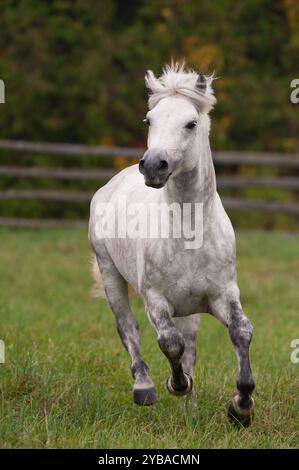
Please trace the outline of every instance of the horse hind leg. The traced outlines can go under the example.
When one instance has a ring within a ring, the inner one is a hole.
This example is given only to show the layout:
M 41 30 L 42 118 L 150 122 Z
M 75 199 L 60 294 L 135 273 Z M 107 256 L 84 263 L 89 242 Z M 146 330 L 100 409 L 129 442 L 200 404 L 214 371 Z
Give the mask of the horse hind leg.
M 125 348 L 129 353 L 132 361 L 131 370 L 134 381 L 133 392 L 133 398 L 135 403 L 139 405 L 153 405 L 157 400 L 157 395 L 155 387 L 149 375 L 147 366 L 142 357 L 140 350 L 140 341 L 139 328 L 137 322 L 134 317 L 130 307 L 128 295 L 128 287 L 127 283 L 116 268 L 112 260 L 106 258 L 105 261 L 97 259 L 101 272 L 102 280 L 108 301 L 115 318 L 118 333 Z
M 193 376 L 196 359 L 196 342 L 200 321 L 200 314 L 196 314 L 185 317 L 174 317 L 174 323 L 176 327 L 182 334 L 184 339 L 185 347 L 183 355 L 181 361 L 184 372 L 190 376 L 192 380 L 192 383 L 194 383 L 194 378 Z M 171 383 L 172 382 L 168 381 L 168 390 L 172 393 L 171 387 Z M 194 393 L 194 388 L 192 389 L 193 393 Z

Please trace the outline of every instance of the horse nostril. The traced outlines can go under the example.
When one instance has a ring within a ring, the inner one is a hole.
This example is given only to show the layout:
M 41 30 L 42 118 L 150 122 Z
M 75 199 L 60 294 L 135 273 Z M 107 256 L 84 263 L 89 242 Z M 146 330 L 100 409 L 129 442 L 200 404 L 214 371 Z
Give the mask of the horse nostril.
M 139 169 L 141 173 L 144 169 L 145 159 L 141 159 L 139 162 Z
M 161 160 L 158 167 L 159 170 L 164 170 L 168 169 L 168 162 L 165 160 Z

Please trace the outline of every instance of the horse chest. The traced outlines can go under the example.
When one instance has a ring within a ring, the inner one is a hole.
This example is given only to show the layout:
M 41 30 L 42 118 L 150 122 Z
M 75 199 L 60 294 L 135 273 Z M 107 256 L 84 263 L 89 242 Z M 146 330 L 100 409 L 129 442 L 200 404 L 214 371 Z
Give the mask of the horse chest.
M 174 243 L 163 246 L 163 250 L 152 251 L 145 266 L 144 279 L 146 288 L 153 288 L 167 297 L 171 302 L 178 316 L 187 315 L 201 311 L 205 311 L 207 299 L 211 293 L 216 296 L 230 280 L 235 277 L 234 257 L 228 256 L 222 256 L 216 245 L 210 246 L 207 243 L 205 247 L 198 250 L 180 250 Z
M 150 262 L 146 265 L 145 274 L 145 283 L 163 293 L 166 297 L 170 299 L 175 309 L 183 314 L 189 314 L 202 303 L 208 287 L 208 283 L 205 274 L 205 269 L 209 263 L 208 259 L 202 252 L 200 257 L 194 252 L 164 252 L 163 262 L 156 256 L 149 258 Z

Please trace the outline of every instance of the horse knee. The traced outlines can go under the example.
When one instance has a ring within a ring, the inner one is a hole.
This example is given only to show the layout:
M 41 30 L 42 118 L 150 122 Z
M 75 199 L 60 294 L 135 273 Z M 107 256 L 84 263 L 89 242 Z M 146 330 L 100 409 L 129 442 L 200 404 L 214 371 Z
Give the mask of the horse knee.
M 158 343 L 161 350 L 169 359 L 174 360 L 180 359 L 184 352 L 185 346 L 183 337 L 181 333 L 177 329 L 173 327 L 162 331 L 158 336 Z
M 229 332 L 232 342 L 236 348 L 240 348 L 244 347 L 247 348 L 251 341 L 253 333 L 253 327 L 250 321 L 243 312 L 243 310 L 238 307 L 238 305 L 233 303 L 231 310 L 231 321 L 229 325 Z
M 253 332 L 253 328 L 249 320 L 241 326 L 232 324 L 229 327 L 229 331 L 232 342 L 236 348 L 243 348 L 241 347 L 247 348 L 251 342 Z

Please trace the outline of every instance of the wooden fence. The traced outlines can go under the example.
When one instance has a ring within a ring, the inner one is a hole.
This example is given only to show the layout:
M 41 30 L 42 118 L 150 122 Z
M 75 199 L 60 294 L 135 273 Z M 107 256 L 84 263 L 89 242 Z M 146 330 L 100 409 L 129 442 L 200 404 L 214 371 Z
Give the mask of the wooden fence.
M 41 143 L 18 141 L 0 140 L 0 150 L 7 152 L 20 153 L 55 155 L 61 155 L 65 157 L 100 157 L 113 159 L 113 157 L 139 158 L 143 153 L 144 149 L 136 148 L 92 146 L 87 145 L 56 143 Z M 52 178 L 56 180 L 106 181 L 114 175 L 117 171 L 111 163 L 111 168 L 50 168 L 1 164 L 0 159 L 0 177 L 37 178 Z M 228 171 L 235 167 L 245 166 L 264 167 L 277 167 L 295 175 L 299 175 L 299 156 L 290 154 L 274 154 L 243 152 L 213 152 L 213 158 L 216 170 L 227 168 Z M 299 176 L 241 176 L 237 174 L 218 174 L 217 179 L 217 185 L 219 189 L 270 188 L 276 188 L 299 192 Z M 30 190 L 6 189 L 0 191 L 0 200 L 30 200 L 69 202 L 89 202 L 94 192 L 86 191 L 44 190 Z M 226 209 L 235 209 L 245 211 L 251 210 L 275 213 L 279 212 L 299 216 L 299 210 L 298 199 L 293 202 L 286 202 L 263 200 L 235 197 L 221 197 Z M 60 220 L 43 220 L 0 217 L 0 225 L 15 227 L 38 227 L 42 226 L 53 227 L 86 224 L 86 221 Z

